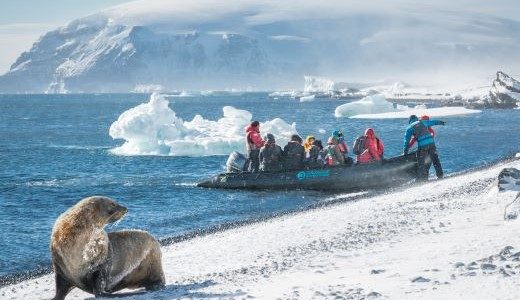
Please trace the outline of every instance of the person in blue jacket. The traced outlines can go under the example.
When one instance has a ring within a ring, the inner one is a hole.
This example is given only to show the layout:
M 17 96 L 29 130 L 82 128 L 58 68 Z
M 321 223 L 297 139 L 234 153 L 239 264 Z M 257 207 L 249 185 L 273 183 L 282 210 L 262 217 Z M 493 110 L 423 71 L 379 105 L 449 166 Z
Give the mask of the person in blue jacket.
M 406 130 L 404 141 L 404 154 L 408 154 L 410 138 L 411 139 L 413 135 L 416 139 L 418 145 L 417 154 L 417 160 L 418 164 L 417 177 L 418 180 L 427 180 L 429 171 L 430 163 L 426 163 L 426 158 L 429 156 L 432 161 L 437 161 L 440 167 L 440 163 L 437 152 L 434 139 L 428 128 L 435 125 L 445 125 L 445 121 L 435 120 L 419 120 L 416 115 L 411 115 L 409 118 L 409 124 Z M 443 177 L 442 167 L 437 170 L 436 168 L 436 174 L 439 179 Z

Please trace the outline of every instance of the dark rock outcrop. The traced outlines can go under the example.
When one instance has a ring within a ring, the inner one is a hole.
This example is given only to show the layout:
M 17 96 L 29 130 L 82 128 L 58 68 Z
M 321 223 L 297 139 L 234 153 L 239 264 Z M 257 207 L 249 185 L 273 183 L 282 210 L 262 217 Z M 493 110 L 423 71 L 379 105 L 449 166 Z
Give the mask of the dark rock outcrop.
M 513 108 L 517 107 L 520 102 L 520 82 L 498 70 L 496 79 L 493 82 L 491 89 L 489 93 L 489 98 L 488 102 L 491 106 L 499 108 Z

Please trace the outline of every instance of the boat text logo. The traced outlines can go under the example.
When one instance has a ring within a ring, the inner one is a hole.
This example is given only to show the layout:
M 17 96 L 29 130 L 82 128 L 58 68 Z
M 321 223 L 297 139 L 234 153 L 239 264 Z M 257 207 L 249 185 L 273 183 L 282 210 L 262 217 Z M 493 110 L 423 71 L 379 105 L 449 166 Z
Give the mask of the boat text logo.
M 330 175 L 330 171 L 328 170 L 312 170 L 310 171 L 304 171 L 298 172 L 296 176 L 298 179 L 299 180 L 303 180 L 312 178 L 323 177 L 327 177 Z

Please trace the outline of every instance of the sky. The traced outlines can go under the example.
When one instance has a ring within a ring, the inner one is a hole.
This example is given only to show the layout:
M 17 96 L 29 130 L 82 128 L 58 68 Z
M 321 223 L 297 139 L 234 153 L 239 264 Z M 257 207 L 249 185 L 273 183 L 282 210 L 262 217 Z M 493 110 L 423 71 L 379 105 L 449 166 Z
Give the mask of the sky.
M 0 0 L 0 75 L 9 70 L 10 66 L 23 51 L 29 50 L 33 43 L 42 35 L 51 30 L 64 25 L 73 20 L 99 11 L 112 6 L 131 1 L 129 0 Z
M 9 70 L 10 66 L 23 51 L 27 51 L 39 37 L 49 31 L 66 24 L 72 20 L 92 14 L 115 5 L 131 2 L 131 0 L 0 0 L 0 75 Z M 520 0 L 456 0 L 435 0 L 435 6 L 458 10 L 467 10 L 516 20 L 520 19 Z M 360 4 L 382 8 L 382 6 L 390 9 L 395 4 L 391 1 L 365 0 L 360 2 Z M 430 1 L 416 1 L 424 5 L 430 5 Z M 194 0 L 186 0 L 187 7 L 192 5 Z M 139 5 L 140 9 L 146 10 L 147 5 Z M 410 0 L 411 7 L 417 2 Z M 302 6 L 309 2 L 302 0 Z M 182 7 L 175 6 L 176 11 L 180 8 L 182 12 Z M 323 2 L 331 4 L 334 0 Z M 138 1 L 142 4 L 147 1 Z

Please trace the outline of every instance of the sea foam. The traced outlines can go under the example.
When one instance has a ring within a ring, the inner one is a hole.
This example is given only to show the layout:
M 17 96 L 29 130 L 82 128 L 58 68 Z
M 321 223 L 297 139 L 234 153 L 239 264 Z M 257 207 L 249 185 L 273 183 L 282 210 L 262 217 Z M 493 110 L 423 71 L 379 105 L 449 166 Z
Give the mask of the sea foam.
M 132 108 L 122 113 L 109 129 L 109 133 L 112 138 L 125 140 L 124 144 L 110 150 L 115 155 L 154 155 L 189 156 L 225 155 L 233 151 L 244 151 L 245 146 L 244 137 L 245 133 L 244 129 L 252 120 L 252 115 L 249 111 L 237 109 L 231 106 L 223 106 L 223 117 L 215 121 L 206 119 L 200 115 L 196 115 L 191 121 L 184 121 L 176 115 L 175 111 L 170 108 L 168 100 L 161 94 L 152 94 L 149 101 Z M 262 134 L 269 132 L 275 135 L 278 144 L 283 146 L 289 139 L 291 135 L 297 133 L 295 123 L 290 124 L 279 118 L 261 123 L 261 130 Z

